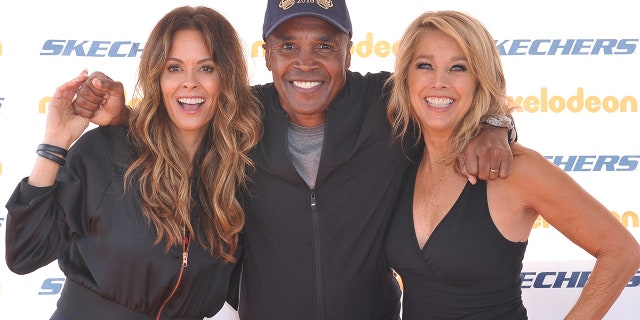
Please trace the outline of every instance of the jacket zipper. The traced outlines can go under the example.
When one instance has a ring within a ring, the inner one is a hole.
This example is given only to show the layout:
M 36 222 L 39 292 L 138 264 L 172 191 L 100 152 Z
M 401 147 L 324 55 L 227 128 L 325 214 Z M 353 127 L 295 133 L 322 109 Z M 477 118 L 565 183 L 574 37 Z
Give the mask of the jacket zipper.
M 182 252 L 182 262 L 178 278 L 174 287 L 169 296 L 165 299 L 160 308 L 157 315 L 156 320 L 160 320 L 162 312 L 168 303 L 175 294 L 181 282 L 181 279 L 185 270 L 188 265 L 188 258 L 189 240 L 189 235 L 185 230 Z
M 310 195 L 310 206 L 312 219 L 313 235 L 313 245 L 316 274 L 315 272 L 316 292 L 316 303 L 317 307 L 316 312 L 316 320 L 324 320 L 324 291 L 322 271 L 321 254 L 321 243 L 319 219 L 319 214 L 316 207 L 316 195 L 314 189 L 312 189 Z M 284 116 L 285 122 L 285 128 L 287 128 L 289 119 L 288 115 Z M 292 168 L 296 168 L 290 156 L 289 157 L 289 163 Z M 285 146 L 289 146 L 288 135 L 285 135 Z M 323 146 L 322 153 L 324 154 L 326 138 L 326 135 L 323 139 Z M 320 181 L 316 178 L 316 187 Z M 299 178 L 306 184 L 298 173 Z M 324 157 L 321 154 L 321 159 Z
M 324 301 L 323 294 L 324 296 L 322 270 L 322 259 L 320 247 L 321 239 L 320 235 L 319 214 L 316 207 L 316 194 L 312 189 L 310 196 L 310 203 L 313 227 L 314 245 L 314 253 L 316 274 L 315 278 L 316 282 L 316 293 L 317 315 L 317 320 L 324 320 Z

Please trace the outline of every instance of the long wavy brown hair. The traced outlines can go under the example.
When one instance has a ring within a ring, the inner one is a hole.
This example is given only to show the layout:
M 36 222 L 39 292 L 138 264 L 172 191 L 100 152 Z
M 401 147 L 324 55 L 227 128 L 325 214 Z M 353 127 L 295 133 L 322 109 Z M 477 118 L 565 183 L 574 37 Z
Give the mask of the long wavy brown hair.
M 127 187 L 138 186 L 142 199 L 142 212 L 157 230 L 156 244 L 165 241 L 166 249 L 182 245 L 185 232 L 189 232 L 192 241 L 198 241 L 213 256 L 220 257 L 229 262 L 235 261 L 234 254 L 238 247 L 238 237 L 244 223 L 244 213 L 237 196 L 245 184 L 254 165 L 248 154 L 260 139 L 262 132 L 261 108 L 249 85 L 248 71 L 242 44 L 237 33 L 228 20 L 215 10 L 207 7 L 182 6 L 175 9 L 164 16 L 152 30 L 141 57 L 136 84 L 136 96 L 140 98 L 129 119 L 128 141 L 137 153 L 125 177 Z M 214 116 L 194 157 L 190 160 L 184 147 L 179 143 L 162 99 L 160 80 L 174 34 L 185 29 L 200 31 L 221 75 L 222 85 Z M 201 213 L 192 218 L 192 211 Z

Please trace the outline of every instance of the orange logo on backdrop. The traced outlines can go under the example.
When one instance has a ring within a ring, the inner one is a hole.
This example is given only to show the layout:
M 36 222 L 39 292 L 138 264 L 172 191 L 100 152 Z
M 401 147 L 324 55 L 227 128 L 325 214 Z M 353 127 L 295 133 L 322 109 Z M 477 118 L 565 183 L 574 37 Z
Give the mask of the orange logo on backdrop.
M 601 112 L 613 113 L 618 112 L 638 112 L 638 102 L 636 98 L 632 96 L 624 96 L 620 97 L 610 96 L 601 97 L 585 94 L 584 88 L 578 87 L 575 95 L 568 97 L 550 94 L 547 88 L 542 87 L 538 96 L 517 96 L 511 97 L 512 103 L 517 106 L 516 111 L 533 113 L 538 112 L 550 112 L 554 113 L 567 112 L 577 113 L 582 112 L 596 113 Z
M 43 98 L 42 98 L 39 103 L 38 109 L 38 113 L 46 113 L 47 111 L 48 103 L 51 101 L 52 97 L 48 96 Z M 140 100 L 141 99 L 135 98 L 130 99 L 127 105 L 135 107 L 136 105 Z M 126 97 L 126 89 L 124 93 Z
M 636 228 L 640 227 L 640 220 L 639 215 L 632 211 L 627 211 L 621 214 L 614 211 L 611 211 L 615 218 L 619 220 L 624 226 L 628 228 L 632 227 Z M 551 228 L 550 224 L 540 216 L 534 221 L 533 229 L 542 228 Z

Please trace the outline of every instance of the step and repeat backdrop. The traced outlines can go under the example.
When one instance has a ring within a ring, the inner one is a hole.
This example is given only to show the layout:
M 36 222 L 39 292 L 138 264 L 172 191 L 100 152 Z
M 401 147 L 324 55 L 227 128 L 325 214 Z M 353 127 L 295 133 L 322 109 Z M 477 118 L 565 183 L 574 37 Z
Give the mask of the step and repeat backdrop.
M 393 70 L 397 41 L 409 22 L 420 13 L 428 10 L 453 9 L 468 12 L 483 21 L 495 38 L 507 76 L 509 94 L 521 108 L 514 114 L 521 143 L 537 150 L 569 174 L 598 199 L 640 240 L 640 170 L 640 115 L 638 110 L 640 62 L 640 23 L 631 1 L 559 1 L 555 0 L 513 1 L 442 0 L 370 1 L 350 0 L 349 5 L 354 28 L 352 70 L 361 72 Z M 136 1 L 116 0 L 105 2 L 77 1 L 23 1 L 0 2 L 0 204 L 0 254 L 3 258 L 7 210 L 4 205 L 19 180 L 29 174 L 36 156 L 35 150 L 42 138 L 48 102 L 56 87 L 87 68 L 89 72 L 100 70 L 123 83 L 130 100 L 140 56 L 151 28 L 166 12 L 179 5 L 207 5 L 220 11 L 234 24 L 244 40 L 253 84 L 270 82 L 272 77 L 264 65 L 261 32 L 266 0 L 236 1 Z M 596 260 L 540 219 L 533 228 L 522 274 L 523 297 L 531 319 L 562 319 L 580 293 Z M 49 319 L 65 279 L 55 263 L 27 275 L 12 274 L 4 262 L 0 264 L 0 319 Z M 640 319 L 640 271 L 630 282 L 605 319 Z M 236 312 L 225 307 L 214 319 L 237 319 Z

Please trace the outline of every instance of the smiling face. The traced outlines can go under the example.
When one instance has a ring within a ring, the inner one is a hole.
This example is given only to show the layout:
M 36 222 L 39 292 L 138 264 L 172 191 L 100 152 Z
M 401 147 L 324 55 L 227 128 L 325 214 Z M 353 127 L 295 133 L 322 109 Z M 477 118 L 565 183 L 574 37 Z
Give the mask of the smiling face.
M 350 50 L 351 43 L 348 35 L 342 32 L 323 20 L 312 17 L 305 16 L 290 19 L 282 24 L 267 37 L 264 47 L 266 51 L 266 66 L 272 73 L 274 84 L 279 94 L 279 98 L 283 108 L 287 113 L 291 121 L 302 126 L 315 126 L 321 124 L 325 121 L 325 112 L 344 85 L 346 80 L 346 73 L 350 65 Z
M 426 136 L 439 137 L 449 137 L 471 107 L 477 85 L 477 81 L 470 69 L 469 64 L 461 48 L 455 40 L 440 31 L 429 30 L 423 33 L 417 45 L 415 54 L 408 69 L 408 75 L 407 80 L 411 106 L 421 124 Z
M 164 104 L 173 126 L 177 134 L 181 138 L 185 148 L 192 154 L 195 150 L 206 130 L 213 118 L 217 107 L 217 99 L 221 89 L 221 77 L 211 53 L 205 44 L 202 34 L 198 30 L 184 29 L 176 32 L 173 36 L 172 45 L 167 57 L 160 79 L 160 85 Z

